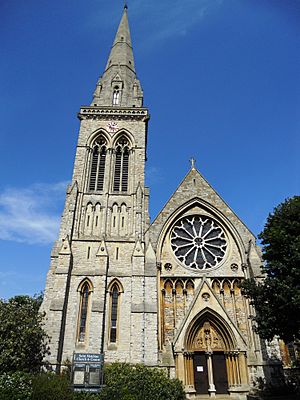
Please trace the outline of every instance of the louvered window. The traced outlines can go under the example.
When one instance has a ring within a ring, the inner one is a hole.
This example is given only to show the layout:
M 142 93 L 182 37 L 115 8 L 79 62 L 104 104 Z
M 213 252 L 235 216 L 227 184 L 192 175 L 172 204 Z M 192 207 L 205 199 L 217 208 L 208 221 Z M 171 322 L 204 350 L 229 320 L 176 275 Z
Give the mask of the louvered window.
M 115 167 L 114 180 L 114 191 L 119 191 L 120 187 L 121 172 L 122 158 L 122 151 L 120 147 L 118 147 L 116 151 Z
M 123 157 L 122 174 L 122 188 L 121 186 L 122 192 L 126 192 L 128 188 L 128 175 L 129 157 L 129 152 L 128 148 L 125 148 L 123 153 Z
M 93 150 L 91 161 L 90 173 L 89 184 L 89 191 L 102 191 L 104 187 L 105 170 L 106 160 L 107 149 L 106 148 L 106 141 L 104 137 L 100 136 L 96 141 L 94 145 Z
M 91 166 L 90 179 L 89 186 L 89 190 L 95 190 L 97 174 L 98 162 L 99 155 L 98 152 L 98 147 L 96 146 L 93 151 Z
M 117 334 L 118 304 L 119 290 L 117 285 L 115 284 L 112 289 L 111 294 L 111 305 L 110 326 L 110 342 L 114 344 L 117 340 Z
M 83 342 L 85 341 L 87 326 L 87 317 L 89 300 L 90 290 L 89 284 L 86 281 L 82 287 L 80 294 L 80 306 L 79 327 L 78 340 L 79 342 Z
M 103 146 L 101 149 L 100 160 L 99 164 L 99 168 L 97 184 L 97 190 L 101 191 L 103 190 L 104 182 L 105 169 L 106 155 L 106 148 Z
M 118 141 L 117 144 L 115 156 L 115 160 L 114 181 L 113 188 L 115 192 L 127 192 L 128 188 L 129 163 L 129 143 L 126 137 L 122 136 Z

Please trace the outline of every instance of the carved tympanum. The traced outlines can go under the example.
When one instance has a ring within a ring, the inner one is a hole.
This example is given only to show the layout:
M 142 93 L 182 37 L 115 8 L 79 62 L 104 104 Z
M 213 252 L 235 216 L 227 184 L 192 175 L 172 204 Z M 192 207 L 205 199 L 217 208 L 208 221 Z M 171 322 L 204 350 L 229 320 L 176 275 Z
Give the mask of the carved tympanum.
M 225 347 L 224 342 L 222 338 L 218 332 L 213 328 L 209 322 L 205 322 L 199 330 L 196 335 L 194 341 L 193 348 L 194 346 L 194 351 L 224 351 Z

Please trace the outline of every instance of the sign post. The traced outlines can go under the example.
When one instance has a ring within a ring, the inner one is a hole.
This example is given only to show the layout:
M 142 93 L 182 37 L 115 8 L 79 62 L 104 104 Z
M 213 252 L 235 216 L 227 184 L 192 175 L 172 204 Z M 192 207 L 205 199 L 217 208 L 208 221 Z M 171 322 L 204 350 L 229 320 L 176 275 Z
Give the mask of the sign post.
M 72 378 L 74 391 L 79 391 L 94 392 L 96 393 L 101 391 L 103 379 L 102 380 L 104 358 L 103 354 L 74 353 L 73 358 Z

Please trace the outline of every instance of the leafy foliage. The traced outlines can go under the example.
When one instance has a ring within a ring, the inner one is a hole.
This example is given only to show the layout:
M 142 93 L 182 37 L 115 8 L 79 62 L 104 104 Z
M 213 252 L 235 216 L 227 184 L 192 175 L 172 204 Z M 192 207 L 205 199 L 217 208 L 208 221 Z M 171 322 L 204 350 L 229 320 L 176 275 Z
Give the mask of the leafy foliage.
M 96 394 L 85 392 L 76 392 L 78 393 L 74 393 L 73 398 L 75 400 L 98 400 L 102 399 L 101 395 L 100 394 Z
M 133 366 L 125 363 L 115 363 L 106 367 L 105 372 L 105 387 L 100 397 L 101 400 L 154 400 L 184 400 L 186 398 L 182 384 L 178 379 L 169 379 L 164 372 L 156 368 L 151 368 L 140 365 Z
M 6 373 L 0 375 L 0 400 L 31 400 L 32 388 L 32 378 L 31 374 L 20 372 L 15 372 L 10 374 Z
M 39 309 L 42 300 L 41 296 L 32 297 L 26 296 L 17 296 L 7 300 L 0 300 L 0 372 L 12 372 L 16 371 L 31 372 L 35 372 L 39 371 L 44 356 L 48 351 L 48 347 L 46 342 L 47 336 L 42 327 L 43 314 L 39 313 Z
M 51 373 L 43 373 L 34 375 L 32 385 L 32 396 L 29 400 L 73 400 L 73 392 L 72 392 L 69 379 L 64 375 L 58 375 Z
M 257 324 L 257 331 L 262 337 L 270 340 L 276 335 L 286 342 L 293 341 L 300 338 L 300 196 L 296 196 L 288 199 L 275 208 L 274 212 L 269 215 L 264 229 L 259 236 L 262 242 L 263 248 L 263 258 L 265 262 L 263 271 L 267 276 L 260 284 L 253 279 L 246 280 L 243 285 L 245 293 L 250 299 L 256 310 L 256 315 L 254 319 Z
M 184 400 L 186 399 L 182 383 L 176 379 L 169 379 L 163 371 L 156 368 L 151 368 L 140 365 L 135 366 L 123 363 L 116 363 L 105 367 L 105 382 L 106 386 L 100 394 L 84 393 L 85 392 L 73 393 L 71 388 L 70 381 L 66 374 L 61 375 L 57 375 L 53 373 L 45 373 L 33 374 L 18 372 L 0 375 L 0 400 L 159 400 Z

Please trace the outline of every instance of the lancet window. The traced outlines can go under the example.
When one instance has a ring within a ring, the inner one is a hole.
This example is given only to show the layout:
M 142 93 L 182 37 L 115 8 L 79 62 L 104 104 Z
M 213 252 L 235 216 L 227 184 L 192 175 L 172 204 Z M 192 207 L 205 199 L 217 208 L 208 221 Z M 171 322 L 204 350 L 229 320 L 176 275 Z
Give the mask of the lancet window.
M 115 160 L 114 179 L 113 188 L 115 192 L 127 192 L 128 188 L 128 184 L 129 162 L 129 141 L 123 134 L 119 139 L 116 146 L 115 156 Z
M 84 281 L 80 288 L 80 304 L 79 308 L 78 331 L 78 341 L 81 342 L 85 342 L 87 329 L 88 310 L 89 310 L 90 297 L 92 290 L 91 284 L 87 281 Z
M 106 163 L 107 147 L 107 142 L 103 135 L 100 135 L 96 140 L 93 147 L 92 154 L 90 171 L 89 186 L 89 191 L 102 191 L 104 186 L 105 168 Z
M 120 103 L 120 90 L 119 86 L 115 86 L 113 92 L 113 100 L 112 104 L 115 105 L 119 105 Z
M 84 233 L 87 235 L 91 235 L 92 231 L 93 211 L 93 207 L 92 203 L 88 203 L 86 207 L 85 220 Z
M 117 283 L 119 282 L 114 282 L 111 287 L 110 292 L 109 290 L 110 296 L 110 319 L 109 338 L 109 342 L 112 343 L 116 343 L 118 338 L 118 325 L 119 309 L 119 305 L 121 289 L 119 284 Z

